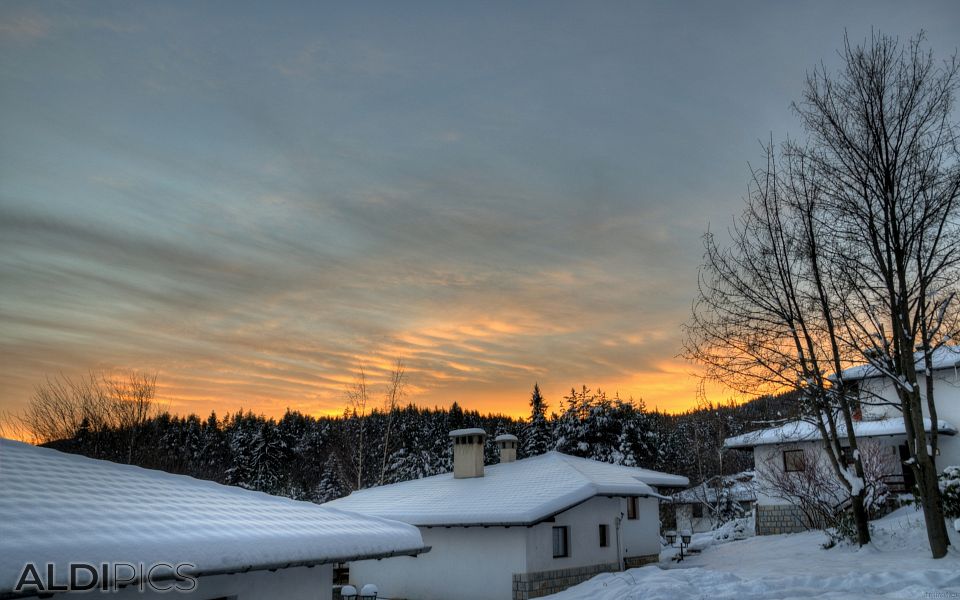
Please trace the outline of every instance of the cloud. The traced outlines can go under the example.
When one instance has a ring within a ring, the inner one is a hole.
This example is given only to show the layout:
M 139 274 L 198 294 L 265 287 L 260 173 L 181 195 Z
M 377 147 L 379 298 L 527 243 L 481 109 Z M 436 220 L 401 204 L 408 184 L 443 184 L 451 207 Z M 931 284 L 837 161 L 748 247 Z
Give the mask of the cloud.
M 801 11 L 788 34 L 757 38 L 748 34 L 784 22 L 784 8 L 751 9 L 751 20 L 707 3 L 694 13 L 668 5 L 597 11 L 568 4 L 547 12 L 531 4 L 508 11 L 399 5 L 332 7 L 306 3 L 292 12 L 238 4 L 226 16 L 211 5 L 54 5 L 5 3 L 0 9 L 0 110 L 0 379 L 0 406 L 22 407 L 45 374 L 117 367 L 159 371 L 164 400 L 178 411 L 234 410 L 240 406 L 275 414 L 287 406 L 318 413 L 340 411 L 345 387 L 361 365 L 379 382 L 399 356 L 410 370 L 411 400 L 430 405 L 462 404 L 521 415 L 533 383 L 538 380 L 554 407 L 570 387 L 586 383 L 673 410 L 695 402 L 698 382 L 678 355 L 680 325 L 689 311 L 704 228 L 736 212 L 757 137 L 790 131 L 789 104 L 805 72 L 842 33 L 825 31 L 820 10 Z M 930 39 L 952 42 L 956 34 L 940 8 L 870 8 L 879 25 L 901 28 L 931 22 Z M 831 12 L 831 22 L 854 21 L 862 6 Z
M 25 12 L 4 15 L 0 22 L 0 39 L 4 40 L 27 41 L 33 41 L 45 38 L 49 35 L 53 28 L 51 21 L 43 15 Z

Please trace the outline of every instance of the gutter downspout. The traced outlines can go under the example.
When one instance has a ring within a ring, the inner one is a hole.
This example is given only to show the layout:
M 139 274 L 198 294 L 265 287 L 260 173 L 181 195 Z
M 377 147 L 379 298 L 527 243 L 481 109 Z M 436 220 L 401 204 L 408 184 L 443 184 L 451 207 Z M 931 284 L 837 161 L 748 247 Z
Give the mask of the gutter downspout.
M 624 570 L 623 558 L 623 552 L 621 538 L 621 525 L 624 515 L 623 511 L 616 519 L 616 537 L 618 566 L 620 571 Z

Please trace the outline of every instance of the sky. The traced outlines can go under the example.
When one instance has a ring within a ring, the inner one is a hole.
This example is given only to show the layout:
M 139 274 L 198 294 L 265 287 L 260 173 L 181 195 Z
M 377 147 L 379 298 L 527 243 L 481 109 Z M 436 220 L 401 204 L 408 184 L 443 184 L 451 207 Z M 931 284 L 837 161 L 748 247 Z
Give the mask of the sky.
M 49 376 L 134 370 L 158 374 L 158 401 L 178 413 L 247 410 L 278 416 L 288 407 L 317 415 L 343 412 L 347 387 L 363 367 L 375 392 L 397 358 L 407 367 L 407 401 L 524 416 L 532 384 L 538 381 L 554 411 L 571 387 L 588 386 L 674 412 L 697 404 L 699 382 L 695 367 L 679 357 L 683 323 L 694 299 L 704 231 L 725 229 L 743 204 L 751 161 L 761 159 L 760 140 L 802 135 L 789 104 L 800 97 L 806 72 L 821 62 L 833 69 L 845 29 L 855 42 L 877 31 L 907 38 L 925 29 L 930 49 L 943 58 L 960 46 L 960 4 L 953 2 L 269 2 L 6 2 L 0 3 L 0 410 L 15 414 Z M 725 402 L 730 393 L 710 386 L 707 399 Z

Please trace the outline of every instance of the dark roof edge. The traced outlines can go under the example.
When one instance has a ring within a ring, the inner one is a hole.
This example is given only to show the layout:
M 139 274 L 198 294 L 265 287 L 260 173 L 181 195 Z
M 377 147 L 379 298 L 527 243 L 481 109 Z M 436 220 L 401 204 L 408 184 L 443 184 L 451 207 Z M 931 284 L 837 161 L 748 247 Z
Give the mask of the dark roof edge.
M 184 569 L 184 572 L 196 577 L 205 577 L 268 570 L 272 571 L 289 568 L 306 567 L 310 568 L 327 564 L 363 560 L 376 560 L 400 556 L 414 556 L 431 551 L 432 546 L 423 546 L 418 548 L 375 553 L 368 553 L 346 556 L 336 556 L 305 560 L 274 563 L 265 563 L 236 567 L 190 571 Z M 0 592 L 0 600 L 7 600 L 42 596 L 45 597 L 51 594 L 46 591 L 40 592 L 18 593 L 5 590 Z M 160 575 L 150 579 L 154 582 L 162 582 L 177 579 L 172 575 Z M 131 587 L 139 585 L 142 581 L 138 578 L 123 587 Z

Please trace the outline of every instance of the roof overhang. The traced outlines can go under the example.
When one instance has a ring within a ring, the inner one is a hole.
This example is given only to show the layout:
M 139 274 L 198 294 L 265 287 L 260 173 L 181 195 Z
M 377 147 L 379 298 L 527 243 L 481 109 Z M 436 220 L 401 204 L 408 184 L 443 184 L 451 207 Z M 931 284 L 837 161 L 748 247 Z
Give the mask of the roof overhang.
M 531 527 L 549 521 L 564 512 L 581 505 L 594 498 L 598 497 L 617 498 L 624 497 L 653 498 L 664 501 L 670 501 L 671 497 L 653 493 L 636 494 L 618 493 L 598 493 L 575 502 L 541 517 L 532 520 L 502 521 L 455 522 L 419 523 L 409 523 L 417 527 L 430 528 L 478 528 L 501 527 Z M 396 520 L 403 520 L 396 517 L 390 517 Z
M 785 437 L 777 439 L 763 439 L 751 440 L 747 437 L 750 433 L 726 439 L 722 448 L 727 449 L 741 449 L 748 450 L 758 446 L 779 445 L 822 442 L 823 438 L 818 435 L 814 435 L 798 437 Z M 857 439 L 891 438 L 907 435 L 905 431 L 863 432 L 855 432 Z M 940 419 L 936 432 L 941 435 L 952 436 L 957 435 L 958 430 L 948 423 Z M 931 427 L 924 427 L 925 432 L 930 433 Z
M 313 559 L 283 562 L 242 565 L 212 569 L 183 570 L 182 572 L 198 578 L 222 575 L 228 575 L 246 573 L 256 571 L 274 571 L 291 568 L 304 567 L 311 568 L 328 564 L 358 561 L 363 560 L 377 560 L 394 557 L 403 556 L 414 557 L 430 551 L 432 546 L 423 546 L 417 548 L 375 553 L 367 553 L 358 555 L 330 556 Z M 38 597 L 49 597 L 52 593 L 45 591 L 39 592 L 17 593 L 10 591 L 0 591 L 0 600 L 7 600 Z M 159 574 L 150 577 L 150 582 L 165 582 L 179 579 L 173 574 Z M 123 587 L 136 587 L 144 580 L 137 578 Z

